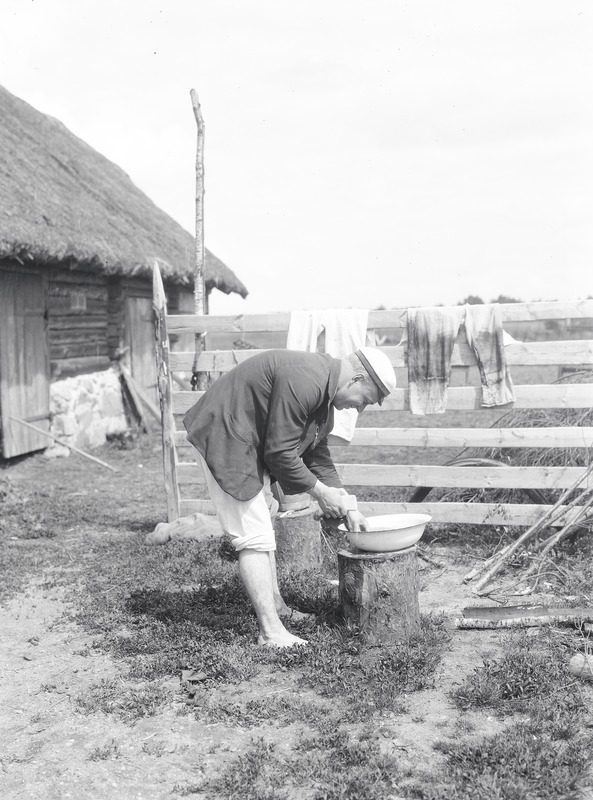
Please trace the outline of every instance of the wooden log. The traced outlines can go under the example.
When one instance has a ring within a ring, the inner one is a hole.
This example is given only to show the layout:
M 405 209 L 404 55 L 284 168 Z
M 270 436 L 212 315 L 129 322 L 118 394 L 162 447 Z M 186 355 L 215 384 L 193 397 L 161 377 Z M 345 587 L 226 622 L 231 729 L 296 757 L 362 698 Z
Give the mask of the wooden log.
M 516 627 L 534 627 L 553 624 L 575 625 L 578 627 L 587 622 L 593 621 L 593 608 L 550 607 L 539 604 L 524 604 L 516 606 L 474 607 L 463 608 L 461 617 L 455 619 L 454 624 L 458 629 L 490 629 Z
M 420 615 L 418 595 L 419 588 L 416 545 L 403 550 L 384 553 L 375 553 L 346 550 L 340 550 L 338 554 L 340 607 L 347 630 L 353 635 L 359 637 L 362 643 L 369 646 L 393 646 L 407 641 L 420 627 Z
M 276 559 L 278 568 L 282 570 L 292 572 L 319 568 L 322 560 L 321 535 L 320 523 L 314 519 L 313 509 L 277 514 L 274 525 L 276 538 Z

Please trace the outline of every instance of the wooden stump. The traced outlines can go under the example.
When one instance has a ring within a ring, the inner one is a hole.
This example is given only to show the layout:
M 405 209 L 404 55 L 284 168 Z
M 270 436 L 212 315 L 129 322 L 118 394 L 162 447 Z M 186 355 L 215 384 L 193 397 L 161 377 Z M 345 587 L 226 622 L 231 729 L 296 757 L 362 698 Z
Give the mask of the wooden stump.
M 365 645 L 386 646 L 397 644 L 407 641 L 411 635 L 419 631 L 420 623 L 417 549 L 415 545 L 404 550 L 382 553 L 342 550 L 338 551 L 339 581 L 339 592 L 341 611 L 348 631 L 359 637 Z
M 313 510 L 304 510 L 283 514 L 278 514 L 275 519 L 276 553 L 277 566 L 281 569 L 293 572 L 308 569 L 319 569 L 322 559 L 320 523 L 314 519 Z

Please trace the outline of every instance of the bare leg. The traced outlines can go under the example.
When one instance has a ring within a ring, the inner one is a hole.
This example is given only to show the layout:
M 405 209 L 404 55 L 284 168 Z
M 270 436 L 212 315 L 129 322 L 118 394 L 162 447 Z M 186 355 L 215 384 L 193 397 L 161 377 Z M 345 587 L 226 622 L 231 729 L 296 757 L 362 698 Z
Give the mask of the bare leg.
M 248 549 L 239 551 L 239 571 L 245 588 L 256 614 L 260 631 L 258 639 L 258 643 L 263 645 L 281 647 L 289 647 L 299 644 L 306 644 L 306 641 L 290 633 L 281 622 L 276 609 L 274 597 L 274 580 L 269 553 Z
M 269 554 L 273 588 L 274 604 L 279 617 L 289 618 L 293 621 L 298 621 L 308 619 L 312 616 L 299 611 L 288 606 L 285 602 L 280 593 L 277 577 L 276 560 L 274 551 L 270 551 Z

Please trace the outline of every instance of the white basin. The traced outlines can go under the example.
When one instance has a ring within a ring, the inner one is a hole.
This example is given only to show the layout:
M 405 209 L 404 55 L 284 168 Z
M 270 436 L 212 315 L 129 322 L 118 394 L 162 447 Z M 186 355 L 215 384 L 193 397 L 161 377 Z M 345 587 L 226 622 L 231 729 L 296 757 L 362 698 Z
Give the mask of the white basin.
M 369 525 L 369 531 L 352 532 L 347 530 L 343 523 L 339 526 L 353 546 L 361 550 L 373 552 L 387 552 L 401 550 L 416 544 L 422 536 L 425 526 L 431 519 L 430 515 L 405 513 L 403 514 L 384 515 L 366 518 Z

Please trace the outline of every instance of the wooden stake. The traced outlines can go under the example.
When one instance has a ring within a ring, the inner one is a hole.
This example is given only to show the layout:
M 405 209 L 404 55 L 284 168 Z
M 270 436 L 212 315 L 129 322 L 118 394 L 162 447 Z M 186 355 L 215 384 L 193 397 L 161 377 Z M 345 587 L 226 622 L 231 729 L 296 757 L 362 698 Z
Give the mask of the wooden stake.
M 36 426 L 21 419 L 12 416 L 8 418 L 12 421 L 27 427 L 42 435 L 52 439 L 59 444 L 64 446 L 90 460 L 114 472 L 120 472 L 117 468 L 112 466 L 101 460 L 70 444 L 60 439 L 54 435 L 48 432 L 43 430 Z
M 168 518 L 169 523 L 175 520 L 180 516 L 180 496 L 177 472 L 177 460 L 175 446 L 175 423 L 172 407 L 172 389 L 171 374 L 169 366 L 169 341 L 166 326 L 167 305 L 164 287 L 158 266 L 155 262 L 153 273 L 153 309 L 155 316 L 156 355 L 157 367 L 157 378 L 161 410 L 162 428 L 162 444 L 163 466 Z
M 195 231 L 195 260 L 194 283 L 194 310 L 196 315 L 203 315 L 205 311 L 205 294 L 204 277 L 205 255 L 204 224 L 204 151 L 205 125 L 197 92 L 193 88 L 190 92 L 197 130 L 196 165 Z M 193 368 L 194 375 L 198 374 L 197 366 L 199 354 L 205 349 L 204 334 L 196 333 L 195 338 L 195 356 Z M 192 384 L 195 390 L 204 390 L 206 386 L 206 376 L 203 372 L 197 376 L 197 380 Z

